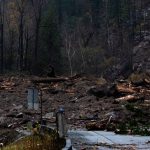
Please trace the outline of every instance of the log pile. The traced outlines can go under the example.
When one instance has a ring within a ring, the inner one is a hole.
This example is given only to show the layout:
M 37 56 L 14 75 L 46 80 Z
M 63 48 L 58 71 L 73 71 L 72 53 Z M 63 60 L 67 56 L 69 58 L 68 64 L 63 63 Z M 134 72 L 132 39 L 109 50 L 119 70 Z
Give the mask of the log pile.
M 144 101 L 144 97 L 143 96 L 133 95 L 128 95 L 123 97 L 117 98 L 116 97 L 115 102 L 122 102 L 126 101 L 131 102 L 137 102 L 139 100 Z
M 3 81 L 0 86 L 0 90 L 12 90 L 13 88 L 16 84 L 14 82 L 8 81 Z
M 123 96 L 120 97 L 115 99 L 115 102 L 126 102 L 124 101 L 131 102 L 135 102 L 139 101 L 144 102 L 144 99 L 147 99 L 145 98 L 150 96 L 150 91 L 148 87 L 149 85 L 149 80 L 146 79 L 147 82 L 143 81 L 143 84 L 141 81 L 141 85 L 136 85 L 130 82 L 126 83 L 117 83 L 116 88 L 117 92 L 123 95 Z
M 86 128 L 85 127 L 89 130 L 107 130 L 114 131 L 117 129 L 117 125 L 124 121 L 128 120 L 130 117 L 132 120 L 132 114 L 137 119 L 139 116 L 139 112 L 143 112 L 144 116 L 142 119 L 147 122 L 149 115 L 150 100 L 150 96 L 149 79 L 146 79 L 138 85 L 130 81 L 122 80 L 116 81 L 115 83 L 105 82 L 101 82 L 101 79 L 97 78 L 77 75 L 72 77 L 58 77 L 54 78 L 48 77 L 37 77 L 33 76 L 29 77 L 7 77 L 0 81 L 0 88 L 4 88 L 0 90 L 1 94 L 1 104 L 0 111 L 3 116 L 4 113 L 4 117 L 12 119 L 7 121 L 11 128 L 22 125 L 21 121 L 25 122 L 29 117 L 29 120 L 33 116 L 40 117 L 39 113 L 33 113 L 28 111 L 25 107 L 17 112 L 13 113 L 12 108 L 12 104 L 26 106 L 27 96 L 27 89 L 35 84 L 42 94 L 43 104 L 43 115 L 50 112 L 55 112 L 60 106 L 64 106 L 66 115 L 69 123 L 76 127 L 82 128 L 80 127 Z M 11 87 L 11 91 L 16 91 L 10 94 L 10 89 Z M 134 109 L 137 112 L 129 112 Z M 20 118 L 18 117 L 22 117 L 22 112 L 24 117 Z M 18 123 L 16 126 L 16 121 Z M 4 126 L 6 124 L 1 124 Z
M 99 85 L 97 86 L 92 87 L 88 92 L 88 93 L 97 97 L 106 97 L 104 96 L 110 97 L 114 97 L 116 103 L 125 102 L 135 102 L 139 101 L 143 102 L 148 96 L 148 98 L 150 97 L 150 93 L 149 86 L 150 80 L 146 79 L 144 81 L 139 84 L 138 85 L 128 81 L 117 81 L 117 82 L 113 84 L 111 83 L 100 86 Z

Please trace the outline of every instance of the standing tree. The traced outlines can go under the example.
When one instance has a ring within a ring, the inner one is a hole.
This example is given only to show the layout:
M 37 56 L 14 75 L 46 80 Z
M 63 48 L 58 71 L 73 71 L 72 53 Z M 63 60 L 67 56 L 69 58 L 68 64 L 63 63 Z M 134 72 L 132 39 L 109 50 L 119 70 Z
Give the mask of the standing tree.
M 4 5 L 5 1 L 3 0 L 1 0 L 0 3 L 0 23 L 1 37 L 0 38 L 1 38 L 0 42 L 1 54 L 0 52 L 1 56 L 1 62 L 0 60 L 1 64 L 0 62 L 1 66 L 0 64 L 1 68 L 1 73 L 3 73 L 4 69 Z
M 17 9 L 19 13 L 19 40 L 18 53 L 20 57 L 19 58 L 19 69 L 20 71 L 23 70 L 24 66 L 24 22 L 25 14 L 26 0 L 16 0 L 17 8 Z
M 35 39 L 34 54 L 34 61 L 37 61 L 38 55 L 39 38 L 40 32 L 39 34 L 40 30 L 40 26 L 42 18 L 42 9 L 44 5 L 44 2 L 46 1 L 42 0 L 31 0 L 31 2 L 33 9 L 35 20 Z

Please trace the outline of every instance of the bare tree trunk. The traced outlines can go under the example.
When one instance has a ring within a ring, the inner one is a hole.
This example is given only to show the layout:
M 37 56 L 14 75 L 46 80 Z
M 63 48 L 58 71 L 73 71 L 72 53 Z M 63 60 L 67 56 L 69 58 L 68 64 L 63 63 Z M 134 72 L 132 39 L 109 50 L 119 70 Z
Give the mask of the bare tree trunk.
M 106 41 L 107 47 L 109 51 L 112 50 L 111 43 L 110 35 L 109 22 L 109 17 L 108 10 L 109 0 L 106 0 L 105 4 L 106 3 L 105 9 L 106 17 L 106 25 L 107 39 L 107 43 Z
M 1 45 L 0 43 L 1 47 L 1 73 L 5 72 L 4 71 L 4 0 L 0 2 L 1 6 L 0 7 L 0 15 L 1 19 L 0 17 L 1 27 Z
M 24 50 L 23 45 L 23 31 L 24 33 L 23 28 L 23 14 L 21 14 L 20 19 L 20 29 L 19 29 L 20 31 L 19 35 L 20 33 L 19 38 L 19 44 L 20 58 L 20 70 L 23 70 L 23 50 L 24 52 L 23 48 Z
M 38 50 L 39 36 L 40 26 L 42 14 L 42 9 L 44 2 L 44 0 L 39 0 L 37 1 L 31 0 L 32 5 L 35 17 L 36 24 L 34 25 L 36 25 L 35 28 L 35 38 L 34 53 L 34 60 L 36 63 L 38 56 Z
M 4 33 L 3 35 L 4 32 L 3 27 L 3 23 L 1 23 L 1 72 L 2 74 L 4 70 L 3 66 L 4 68 L 4 45 L 3 40 L 4 36 L 3 38 Z
M 25 70 L 29 69 L 28 68 L 28 55 L 29 41 L 29 37 L 28 28 L 27 28 L 25 36 L 26 43 L 25 50 L 25 56 L 24 60 Z
M 71 42 L 69 40 L 66 44 L 67 53 L 69 62 L 70 74 L 72 77 L 73 73 L 72 60 L 71 53 L 70 55 L 71 51 Z
M 73 76 L 73 65 L 72 60 L 76 52 L 74 48 L 73 50 L 72 41 L 72 37 L 68 35 L 67 30 L 66 32 L 65 43 L 65 47 L 67 54 L 67 56 L 69 63 L 70 75 Z
M 34 61 L 37 61 L 38 55 L 38 50 L 39 36 L 39 23 L 41 22 L 37 21 L 39 22 L 36 22 L 35 36 L 35 42 L 34 55 Z
M 123 31 L 122 27 L 121 14 L 121 8 L 122 10 L 121 5 L 121 0 L 118 0 L 117 3 L 117 18 L 118 32 L 119 38 L 118 42 L 118 46 L 121 47 L 121 51 L 120 50 L 119 54 L 121 57 L 121 52 L 123 50 Z
M 23 67 L 24 63 L 24 19 L 25 15 L 24 17 L 26 1 L 25 0 L 21 0 L 21 1 L 16 0 L 17 7 L 19 14 L 19 44 L 18 49 L 19 63 L 18 61 L 19 65 L 19 70 L 22 71 L 24 66 Z
M 81 40 L 79 40 L 79 47 L 81 55 L 82 60 L 81 71 L 83 71 L 84 72 L 86 68 L 86 63 L 83 50 L 82 51 L 82 47 Z
M 134 35 L 134 26 L 133 24 L 131 28 L 129 28 L 128 35 L 128 52 L 127 57 L 128 55 L 128 60 L 129 70 L 132 71 L 133 59 L 133 49 Z M 132 6 L 133 4 L 129 1 L 131 0 L 128 0 L 128 10 L 129 14 L 130 22 L 133 22 Z
M 9 65 L 8 67 L 7 65 L 8 69 L 12 70 L 13 62 L 13 51 L 14 39 L 15 41 L 14 37 L 14 33 L 13 32 L 9 30 L 9 34 L 10 38 L 9 37 L 10 43 L 10 48 L 9 46 L 10 54 L 9 61 Z
M 59 26 L 61 29 L 62 20 L 63 16 L 62 18 L 62 0 L 57 0 L 58 2 L 58 20 Z

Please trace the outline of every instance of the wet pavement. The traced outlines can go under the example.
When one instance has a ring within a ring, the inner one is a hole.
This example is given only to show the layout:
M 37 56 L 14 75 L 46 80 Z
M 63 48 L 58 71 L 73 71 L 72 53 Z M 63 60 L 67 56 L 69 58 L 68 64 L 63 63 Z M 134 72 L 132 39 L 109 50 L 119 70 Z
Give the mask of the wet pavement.
M 112 132 L 98 131 L 84 131 L 76 130 L 72 130 L 68 132 L 68 135 L 72 142 L 72 144 L 77 150 L 80 149 L 85 149 L 89 150 L 94 148 L 97 150 L 109 150 L 113 149 L 117 150 L 121 149 L 122 150 L 126 149 L 135 150 L 150 150 L 150 136 L 142 136 L 122 135 L 118 135 Z

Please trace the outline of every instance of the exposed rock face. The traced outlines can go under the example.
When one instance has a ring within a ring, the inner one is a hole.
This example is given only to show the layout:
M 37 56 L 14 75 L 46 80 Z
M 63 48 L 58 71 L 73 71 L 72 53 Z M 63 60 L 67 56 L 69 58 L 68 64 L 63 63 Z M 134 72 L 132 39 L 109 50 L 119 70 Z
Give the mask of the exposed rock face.
M 139 69 L 138 70 L 142 71 L 146 72 L 145 71 L 150 73 L 150 32 L 149 35 L 145 36 L 143 41 L 138 44 L 133 50 L 133 69 L 135 70 Z

